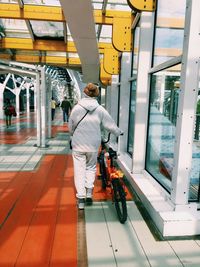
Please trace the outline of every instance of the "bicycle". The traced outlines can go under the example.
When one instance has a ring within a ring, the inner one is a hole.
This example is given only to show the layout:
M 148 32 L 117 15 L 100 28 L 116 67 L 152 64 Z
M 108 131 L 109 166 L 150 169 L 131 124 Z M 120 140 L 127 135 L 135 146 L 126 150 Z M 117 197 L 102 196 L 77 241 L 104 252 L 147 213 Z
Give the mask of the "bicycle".
M 101 179 L 101 186 L 104 191 L 108 186 L 111 190 L 112 200 L 115 205 L 116 211 L 117 211 L 117 215 L 119 220 L 122 224 L 126 222 L 127 218 L 127 214 L 126 193 L 125 188 L 124 175 L 120 169 L 116 166 L 117 154 L 117 152 L 111 148 L 110 147 L 107 151 L 106 147 L 106 143 L 108 143 L 110 139 L 110 135 L 111 133 L 108 134 L 108 139 L 105 141 L 101 140 L 101 145 L 98 157 L 99 171 L 98 177 Z

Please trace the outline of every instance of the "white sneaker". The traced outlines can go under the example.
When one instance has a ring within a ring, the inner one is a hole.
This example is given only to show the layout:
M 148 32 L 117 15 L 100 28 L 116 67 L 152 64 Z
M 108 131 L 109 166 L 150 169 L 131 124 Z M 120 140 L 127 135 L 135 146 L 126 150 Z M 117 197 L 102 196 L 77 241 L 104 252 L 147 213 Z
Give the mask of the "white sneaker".
M 93 201 L 92 199 L 93 193 L 93 188 L 86 188 L 86 202 L 88 205 L 92 205 Z
M 79 198 L 78 201 L 78 209 L 83 210 L 85 207 L 85 199 L 83 199 Z

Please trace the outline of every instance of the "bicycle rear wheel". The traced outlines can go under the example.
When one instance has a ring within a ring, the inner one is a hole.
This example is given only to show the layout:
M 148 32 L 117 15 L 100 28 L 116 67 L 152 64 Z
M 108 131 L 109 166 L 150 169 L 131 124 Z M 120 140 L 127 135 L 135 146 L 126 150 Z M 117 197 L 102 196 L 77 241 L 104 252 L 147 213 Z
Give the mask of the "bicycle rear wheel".
M 114 199 L 115 207 L 117 212 L 118 218 L 121 223 L 125 223 L 125 222 L 127 219 L 127 212 L 126 195 L 123 186 L 121 184 L 119 179 L 113 179 L 112 182 L 114 194 Z
M 104 189 L 105 190 L 107 186 L 107 175 L 106 168 L 104 160 L 104 157 L 100 157 L 98 158 L 99 166 L 100 173 L 101 185 L 102 189 Z

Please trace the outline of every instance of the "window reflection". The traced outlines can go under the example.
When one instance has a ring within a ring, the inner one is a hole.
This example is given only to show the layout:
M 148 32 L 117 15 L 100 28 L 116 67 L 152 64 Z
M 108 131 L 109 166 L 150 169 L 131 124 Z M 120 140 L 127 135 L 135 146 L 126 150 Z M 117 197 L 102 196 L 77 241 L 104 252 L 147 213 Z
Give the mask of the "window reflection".
M 31 20 L 30 23 L 33 30 L 34 34 L 36 38 L 43 38 L 48 39 L 53 38 L 62 39 L 64 38 L 64 34 L 63 23 L 59 22 L 40 21 L 35 21 Z
M 129 116 L 129 121 L 128 138 L 128 153 L 132 154 L 133 152 L 133 145 L 134 127 L 135 117 L 136 99 L 136 86 L 137 80 L 133 80 L 135 81 L 132 81 L 131 86 L 130 105 Z
M 200 190 L 199 186 L 200 182 L 200 90 L 199 90 L 196 103 L 195 106 L 195 117 L 194 136 L 193 147 L 192 162 L 192 166 L 190 176 L 190 180 L 189 199 L 191 201 L 200 201 Z
M 177 110 L 179 98 L 180 86 L 180 71 L 181 65 L 179 65 L 174 68 L 170 68 L 159 72 L 152 75 L 151 80 L 150 103 L 150 108 L 148 129 L 147 146 L 146 169 L 152 176 L 170 192 L 173 166 L 174 148 L 175 133 L 176 127 Z
M 154 66 L 164 62 L 170 59 L 170 58 L 178 56 L 182 54 L 183 41 L 184 33 L 184 22 L 185 16 L 186 0 L 180 0 L 174 1 L 172 0 L 168 1 L 164 0 L 158 0 L 157 12 L 156 25 L 155 31 L 154 54 L 153 64 Z
M 136 94 L 137 76 L 138 56 L 139 41 L 140 27 L 139 22 L 138 25 L 135 29 L 134 34 L 133 46 L 132 61 L 132 75 L 131 75 L 134 79 L 131 83 L 130 102 L 129 116 L 128 135 L 128 147 L 127 149 L 128 153 L 132 154 L 133 152 L 133 142 L 134 130 L 135 118 L 136 98 Z

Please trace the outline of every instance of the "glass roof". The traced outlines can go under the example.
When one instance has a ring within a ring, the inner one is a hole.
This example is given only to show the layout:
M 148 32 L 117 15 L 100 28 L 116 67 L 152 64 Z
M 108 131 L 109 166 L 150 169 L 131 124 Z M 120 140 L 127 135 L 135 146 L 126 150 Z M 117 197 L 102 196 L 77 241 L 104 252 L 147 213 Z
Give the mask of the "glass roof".
M 30 39 L 30 43 L 39 40 L 51 40 L 51 46 L 53 46 L 53 40 L 63 42 L 67 45 L 67 42 L 71 42 L 73 41 L 68 25 L 66 25 L 62 22 L 51 21 L 31 20 L 26 20 L 2 18 L 0 21 L 0 36 L 8 38 L 23 38 Z M 128 7 L 127 0 L 91 0 L 94 9 L 103 10 L 111 10 L 128 11 L 132 10 Z M 61 6 L 59 0 L 0 0 L 0 3 L 17 4 L 31 5 L 54 6 L 58 7 Z M 96 31 L 96 35 L 98 42 L 107 43 L 112 43 L 112 25 L 106 25 L 96 24 L 95 27 Z M 15 54 L 37 55 L 41 53 L 39 50 L 31 50 L 29 46 L 26 50 L 22 45 L 22 48 L 14 49 L 13 48 L 1 50 L 1 51 L 5 51 L 5 55 L 9 53 L 12 55 Z M 69 58 L 77 58 L 78 54 L 74 52 L 74 53 L 61 52 L 57 52 L 55 47 L 55 52 L 46 50 L 46 56 L 55 53 L 63 53 L 62 57 L 67 55 Z M 64 43 L 60 46 L 64 47 Z
M 63 24 L 62 22 L 58 22 L 40 21 L 36 21 L 30 20 L 30 23 L 32 27 L 33 32 L 36 38 L 43 38 L 48 39 L 53 38 L 55 39 L 60 38 L 64 39 L 64 33 Z

